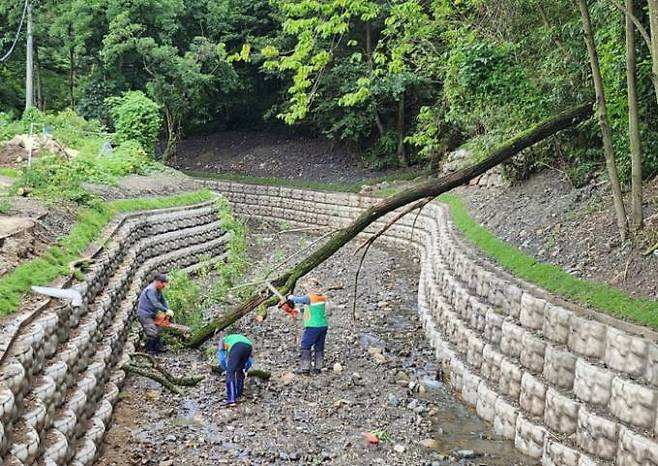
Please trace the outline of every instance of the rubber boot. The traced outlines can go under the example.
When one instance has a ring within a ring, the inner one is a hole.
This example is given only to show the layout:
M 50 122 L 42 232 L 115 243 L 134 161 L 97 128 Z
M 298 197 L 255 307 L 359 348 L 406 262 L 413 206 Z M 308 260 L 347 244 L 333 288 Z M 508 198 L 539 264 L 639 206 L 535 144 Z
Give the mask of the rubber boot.
M 146 338 L 145 345 L 144 349 L 146 353 L 154 354 L 157 352 L 155 344 L 156 340 L 152 338 Z
M 244 388 L 245 374 L 243 370 L 238 370 L 238 372 L 236 372 L 236 400 L 241 398 Z
M 319 374 L 321 371 L 324 365 L 324 351 L 315 351 L 314 358 L 314 367 L 313 372 L 317 374 Z
M 226 387 L 227 395 L 226 399 L 223 404 L 227 407 L 230 407 L 235 405 L 237 401 L 236 375 L 237 374 L 232 373 L 226 372 Z
M 300 374 L 309 374 L 311 366 L 311 353 L 310 349 L 308 350 L 301 350 L 301 354 L 300 365 L 296 372 Z
M 154 343 L 153 344 L 154 351 L 157 353 L 163 353 L 167 352 L 167 348 L 166 344 L 162 341 L 160 337 L 157 337 L 153 339 Z

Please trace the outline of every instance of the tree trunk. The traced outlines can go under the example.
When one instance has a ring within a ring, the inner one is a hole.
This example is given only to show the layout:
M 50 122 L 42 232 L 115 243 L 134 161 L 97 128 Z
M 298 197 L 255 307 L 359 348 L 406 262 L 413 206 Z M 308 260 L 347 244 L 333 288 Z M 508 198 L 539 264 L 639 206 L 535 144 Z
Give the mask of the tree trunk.
M 650 26 L 651 46 L 652 72 L 651 77 L 654 88 L 655 97 L 658 103 L 658 0 L 647 0 Z
M 176 117 L 169 111 L 165 110 L 165 118 L 167 126 L 167 143 L 162 158 L 164 163 L 167 163 L 170 159 L 175 153 L 178 140 L 178 128 L 180 125 L 177 121 Z
M 40 111 L 45 111 L 45 105 L 43 99 L 43 93 L 42 82 L 40 72 L 40 63 L 38 49 L 39 51 L 38 42 L 35 41 L 34 48 L 35 74 L 36 99 L 36 103 L 37 107 Z
M 592 104 L 586 104 L 562 113 L 523 132 L 494 149 L 486 159 L 472 166 L 440 178 L 433 178 L 417 184 L 390 197 L 383 199 L 360 214 L 350 225 L 335 232 L 326 243 L 321 246 L 291 269 L 270 282 L 279 290 L 280 294 L 284 296 L 293 290 L 296 281 L 321 264 L 371 224 L 386 214 L 406 205 L 424 198 L 432 198 L 463 184 L 480 175 L 523 150 L 564 129 L 584 121 L 592 115 Z M 227 327 L 262 304 L 273 305 L 279 300 L 276 296 L 263 296 L 257 292 L 231 311 L 213 320 L 198 331 L 188 341 L 188 346 L 197 347 L 210 338 L 217 332 Z
M 587 0 L 578 0 L 583 23 L 584 37 L 588 50 L 590 58 L 590 62 L 597 101 L 597 111 L 602 137 L 605 159 L 613 196 L 613 200 L 618 228 L 622 241 L 626 239 L 627 227 L 627 222 L 625 209 L 623 201 L 613 149 L 612 140 L 608 122 L 605 96 L 597 52 L 594 41 L 591 25 L 591 21 L 587 4 Z
M 372 39 L 371 25 L 368 21 L 366 24 L 366 52 L 367 64 L 370 76 L 372 77 L 373 74 Z M 373 104 L 373 112 L 376 126 L 378 130 L 380 138 L 384 136 L 385 131 L 379 114 L 377 108 L 376 101 Z
M 72 109 L 76 108 L 75 107 L 74 91 L 75 71 L 75 55 L 73 47 L 69 47 L 69 90 L 70 104 Z
M 631 226 L 633 230 L 641 229 L 643 220 L 642 207 L 642 167 L 638 104 L 636 77 L 637 58 L 635 38 L 635 27 L 633 21 L 629 15 L 625 15 L 627 60 L 627 83 L 629 130 L 629 138 L 632 168 L 631 181 Z M 634 11 L 634 0 L 625 0 L 625 8 L 632 14 Z
M 405 92 L 404 90 L 400 96 L 398 107 L 398 117 L 397 126 L 398 140 L 397 155 L 400 167 L 408 167 L 409 165 L 405 149 Z

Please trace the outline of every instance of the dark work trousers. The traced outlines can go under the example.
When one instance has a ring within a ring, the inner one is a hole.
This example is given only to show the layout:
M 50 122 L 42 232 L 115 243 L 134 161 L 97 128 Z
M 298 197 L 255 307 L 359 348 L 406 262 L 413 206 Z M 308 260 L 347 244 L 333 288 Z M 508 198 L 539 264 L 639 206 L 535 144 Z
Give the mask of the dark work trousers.
M 324 352 L 325 343 L 328 327 L 305 327 L 304 330 L 301 341 L 301 346 L 300 344 L 302 350 L 309 350 L 312 348 L 317 352 Z
M 246 343 L 238 342 L 233 345 L 228 352 L 228 356 L 226 374 L 226 378 L 227 402 L 232 403 L 236 402 L 241 396 L 243 391 L 245 378 L 244 369 L 247 362 L 252 352 L 252 347 Z

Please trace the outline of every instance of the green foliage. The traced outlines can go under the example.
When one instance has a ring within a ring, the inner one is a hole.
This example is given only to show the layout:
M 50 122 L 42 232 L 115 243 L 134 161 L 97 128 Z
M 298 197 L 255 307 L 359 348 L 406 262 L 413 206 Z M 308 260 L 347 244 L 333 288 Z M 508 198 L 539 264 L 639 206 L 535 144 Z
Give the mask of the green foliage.
M 194 331 L 202 325 L 203 321 L 203 308 L 200 287 L 192 280 L 188 274 L 183 271 L 177 270 L 169 271 L 169 284 L 165 291 L 166 298 L 170 306 L 175 312 L 175 318 L 176 322 L 191 327 Z
M 82 187 L 82 182 L 115 185 L 119 177 L 134 174 L 145 174 L 161 166 L 151 160 L 136 142 L 128 141 L 117 148 L 112 154 L 104 156 L 97 154 L 83 153 L 69 160 L 59 155 L 47 154 L 42 155 L 34 161 L 30 167 L 26 167 L 12 189 L 28 188 L 31 195 L 44 199 L 55 200 L 66 200 L 88 205 L 96 198 Z
M 127 199 L 104 203 L 97 203 L 94 207 L 80 210 L 77 215 L 77 222 L 68 235 L 60 240 L 57 245 L 51 247 L 42 255 L 23 263 L 9 273 L 0 278 L 0 317 L 14 313 L 22 298 L 29 290 L 32 285 L 47 285 L 56 278 L 67 274 L 69 263 L 78 258 L 97 237 L 108 222 L 117 214 L 135 211 L 173 207 L 194 204 L 212 199 L 214 195 L 206 190 L 169 197 L 141 199 Z
M 130 91 L 125 93 L 120 97 L 112 97 L 107 99 L 107 103 L 109 107 L 116 131 L 116 139 L 119 144 L 129 141 L 136 141 L 141 145 L 142 149 L 148 153 L 153 153 L 154 147 L 161 127 L 160 106 L 147 97 L 142 91 Z
M 11 206 L 10 202 L 6 199 L 0 199 L 0 214 L 7 215 L 11 212 Z
M 454 224 L 472 243 L 510 272 L 522 279 L 535 284 L 556 294 L 602 311 L 619 318 L 631 320 L 658 329 L 658 303 L 645 299 L 636 299 L 622 291 L 603 284 L 579 279 L 551 264 L 541 263 L 512 246 L 500 240 L 470 217 L 461 199 L 457 195 L 445 194 L 439 198 L 450 206 Z
M 20 172 L 18 170 L 10 168 L 4 167 L 0 167 L 0 175 L 9 177 L 14 178 L 16 178 L 20 176 Z

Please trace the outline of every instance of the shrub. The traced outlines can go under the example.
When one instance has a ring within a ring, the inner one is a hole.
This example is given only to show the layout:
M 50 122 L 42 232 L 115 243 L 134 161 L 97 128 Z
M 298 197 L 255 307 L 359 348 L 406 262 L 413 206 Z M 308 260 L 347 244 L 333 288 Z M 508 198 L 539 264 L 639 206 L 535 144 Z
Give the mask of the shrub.
M 147 153 L 152 154 L 159 132 L 161 124 L 160 108 L 158 104 L 153 101 L 140 91 L 130 91 L 125 93 L 120 97 L 111 97 L 106 100 L 113 120 L 116 132 L 116 142 L 120 144 L 132 140 L 137 141 Z

